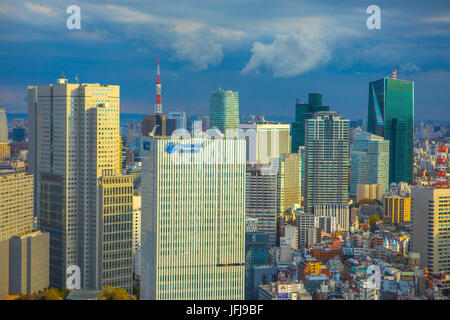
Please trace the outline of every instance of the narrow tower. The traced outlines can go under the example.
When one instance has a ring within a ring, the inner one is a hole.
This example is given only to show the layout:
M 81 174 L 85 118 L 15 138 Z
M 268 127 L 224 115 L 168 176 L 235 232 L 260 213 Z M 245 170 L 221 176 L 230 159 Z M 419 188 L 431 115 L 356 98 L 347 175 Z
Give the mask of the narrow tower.
M 156 92 L 155 115 L 156 114 L 162 114 L 161 92 L 160 69 L 159 56 L 158 58 L 157 73 Z

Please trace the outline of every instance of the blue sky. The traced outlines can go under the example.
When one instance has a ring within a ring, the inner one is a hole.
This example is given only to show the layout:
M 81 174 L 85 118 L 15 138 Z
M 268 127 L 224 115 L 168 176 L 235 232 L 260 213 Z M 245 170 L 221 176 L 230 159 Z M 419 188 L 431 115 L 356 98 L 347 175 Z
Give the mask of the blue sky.
M 240 113 L 293 116 L 296 97 L 306 101 L 308 92 L 324 92 L 324 104 L 350 118 L 367 117 L 368 82 L 390 75 L 393 68 L 399 69 L 399 77 L 415 81 L 416 95 L 415 115 L 417 119 L 449 119 L 450 65 L 450 4 L 449 0 L 411 1 L 289 0 L 268 1 L 254 0 L 223 0 L 67 1 L 63 0 L 23 1 L 1 0 L 0 6 L 0 104 L 6 107 L 7 112 L 26 112 L 26 85 L 53 83 L 62 72 L 72 81 L 77 73 L 81 82 L 96 82 L 104 84 L 117 84 L 121 86 L 121 112 L 152 113 L 154 104 L 157 56 L 161 61 L 161 74 L 164 111 L 183 110 L 189 113 L 208 114 L 210 92 L 220 87 L 240 91 Z M 76 3 L 81 9 L 81 30 L 68 30 L 66 26 L 66 7 Z M 382 30 L 370 30 L 366 28 L 367 6 L 377 4 L 381 9 Z

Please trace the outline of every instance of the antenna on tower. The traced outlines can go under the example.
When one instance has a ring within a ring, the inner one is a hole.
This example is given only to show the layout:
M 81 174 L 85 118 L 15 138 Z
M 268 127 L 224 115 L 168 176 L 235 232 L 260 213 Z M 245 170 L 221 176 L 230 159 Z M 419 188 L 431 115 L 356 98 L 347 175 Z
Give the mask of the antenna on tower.
M 392 70 L 392 79 L 397 79 L 397 69 L 393 69 L 395 70 Z
M 155 114 L 162 114 L 161 92 L 160 71 L 160 66 L 159 57 L 158 55 L 157 73 L 156 92 L 155 112 Z

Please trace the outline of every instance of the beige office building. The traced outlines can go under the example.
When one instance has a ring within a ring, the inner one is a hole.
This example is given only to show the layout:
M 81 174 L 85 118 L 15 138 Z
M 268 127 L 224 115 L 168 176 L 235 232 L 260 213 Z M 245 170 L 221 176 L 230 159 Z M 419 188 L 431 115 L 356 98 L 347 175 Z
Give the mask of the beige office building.
M 33 175 L 26 172 L 3 168 L 0 172 L 0 299 L 4 299 L 8 295 L 31 294 L 49 286 L 49 234 L 38 231 L 33 231 Z
M 0 241 L 9 239 L 13 236 L 30 232 L 32 230 L 33 222 L 33 175 L 23 171 L 7 170 L 0 170 Z
M 279 210 L 278 214 L 280 215 L 290 208 L 294 204 L 302 205 L 301 190 L 302 181 L 301 178 L 301 156 L 297 153 L 288 153 L 280 155 L 278 171 L 279 187 Z
M 365 199 L 376 200 L 381 201 L 383 196 L 383 187 L 382 185 L 374 184 L 358 184 L 357 187 L 357 202 L 362 201 L 360 200 Z
M 100 179 L 100 187 L 99 204 L 102 215 L 103 234 L 102 235 L 103 245 L 99 244 L 102 256 L 102 261 L 98 288 L 109 286 L 124 288 L 131 295 L 133 287 L 132 271 L 133 265 L 133 231 L 131 227 L 133 223 L 133 177 L 119 174 L 112 172 L 104 172 L 104 174 Z
M 103 85 L 96 83 L 70 83 L 64 78 L 59 78 L 56 84 L 28 86 L 29 122 L 29 169 L 35 174 L 36 206 L 39 230 L 50 233 L 51 242 L 50 253 L 50 285 L 56 287 L 66 287 L 66 268 L 74 264 L 81 269 L 81 289 L 100 289 L 97 285 L 101 282 L 102 240 L 102 229 L 100 225 L 102 214 L 99 203 L 101 203 L 100 178 L 107 172 L 119 172 L 120 154 L 119 127 L 120 87 L 116 85 Z M 133 225 L 124 223 L 122 227 L 131 229 Z
M 35 231 L 27 234 L 14 236 L 9 241 L 9 295 L 32 294 L 49 287 L 49 248 L 50 238 L 49 233 L 43 233 L 40 231 Z
M 246 159 L 251 163 L 269 164 L 271 159 L 275 158 L 279 158 L 281 154 L 291 153 L 291 147 L 290 124 L 274 123 L 255 123 L 253 124 L 240 124 L 238 128 L 244 132 L 238 137 L 247 139 L 247 155 Z
M 420 264 L 422 268 L 428 268 L 430 273 L 443 272 L 450 276 L 450 188 L 433 188 L 411 187 L 411 199 L 412 208 L 411 213 L 413 222 L 412 237 L 412 251 L 420 254 Z M 443 281 L 443 289 L 450 289 L 450 281 Z
M 0 161 L 9 160 L 11 155 L 10 154 L 10 148 L 9 143 L 5 142 L 0 142 Z

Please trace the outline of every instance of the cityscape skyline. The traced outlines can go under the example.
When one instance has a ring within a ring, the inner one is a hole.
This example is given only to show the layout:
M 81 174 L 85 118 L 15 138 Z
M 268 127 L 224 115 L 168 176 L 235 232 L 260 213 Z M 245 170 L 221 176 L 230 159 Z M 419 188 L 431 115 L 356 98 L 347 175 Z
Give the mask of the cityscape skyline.
M 204 306 L 178 306 L 187 315 L 267 316 L 265 302 L 255 305 L 250 300 L 450 300 L 450 121 L 447 96 L 450 91 L 450 7 L 444 0 L 435 0 L 435 6 L 405 0 L 385 1 L 363 7 L 354 0 L 337 5 L 331 0 L 283 0 L 278 4 L 263 0 L 216 0 L 205 4 L 200 0 L 166 2 L 162 0 L 102 3 L 30 0 L 23 3 L 0 3 L 0 28 L 10 23 L 11 31 L 0 36 L 0 69 L 0 158 L 0 300 L 208 300 Z M 208 305 L 213 300 L 224 300 L 217 309 Z
M 100 6 L 81 2 L 82 18 L 81 30 L 66 30 L 65 25 L 65 1 L 47 1 L 43 4 L 36 1 L 4 5 L 0 9 L 0 27 L 6 27 L 13 33 L 0 36 L 0 58 L 9 61 L 0 68 L 8 82 L 0 81 L 0 97 L 8 113 L 26 111 L 26 94 L 22 89 L 31 77 L 38 83 L 45 84 L 63 73 L 72 81 L 77 75 L 81 82 L 95 82 L 100 71 L 103 75 L 102 81 L 113 84 L 120 84 L 122 88 L 122 112 L 150 114 L 154 97 L 154 73 L 157 56 L 161 56 L 162 79 L 164 83 L 165 109 L 190 113 L 206 114 L 208 109 L 208 92 L 220 87 L 239 91 L 241 111 L 251 113 L 260 110 L 265 114 L 294 115 L 291 104 L 296 97 L 305 97 L 308 92 L 327 92 L 323 104 L 333 104 L 336 111 L 351 118 L 366 118 L 366 83 L 389 75 L 392 69 L 398 69 L 399 78 L 406 78 L 417 83 L 416 102 L 416 118 L 425 120 L 436 119 L 446 110 L 445 94 L 449 89 L 450 48 L 445 40 L 449 33 L 446 1 L 434 1 L 432 6 L 426 6 L 417 1 L 407 2 L 408 11 L 402 10 L 407 1 L 381 2 L 382 26 L 381 30 L 367 30 L 365 23 L 367 16 L 365 8 L 355 1 L 349 1 L 344 10 L 328 1 L 315 4 L 310 1 L 282 1 L 276 5 L 277 18 L 271 17 L 274 5 L 259 1 L 244 3 L 224 4 L 220 10 L 215 3 L 206 5 L 204 10 L 208 15 L 199 15 L 199 10 L 187 9 L 185 4 L 178 2 L 172 6 L 156 5 L 156 13 L 144 4 L 113 4 L 102 7 L 105 15 L 96 16 Z M 253 7 L 258 8 L 251 18 L 233 12 Z M 277 26 L 269 31 L 261 22 L 269 18 Z M 24 49 L 25 43 L 36 48 L 32 56 Z M 415 20 L 417 27 L 406 29 L 405 21 Z M 233 26 L 224 19 L 233 13 Z M 282 65 L 283 60 L 292 66 L 292 71 Z M 16 36 L 17 32 L 31 34 L 27 37 Z M 186 19 L 184 9 L 193 15 Z M 150 31 L 146 34 L 140 32 L 141 27 Z M 352 92 L 352 99 L 348 99 L 348 92 Z M 167 24 L 167 31 L 160 29 Z

